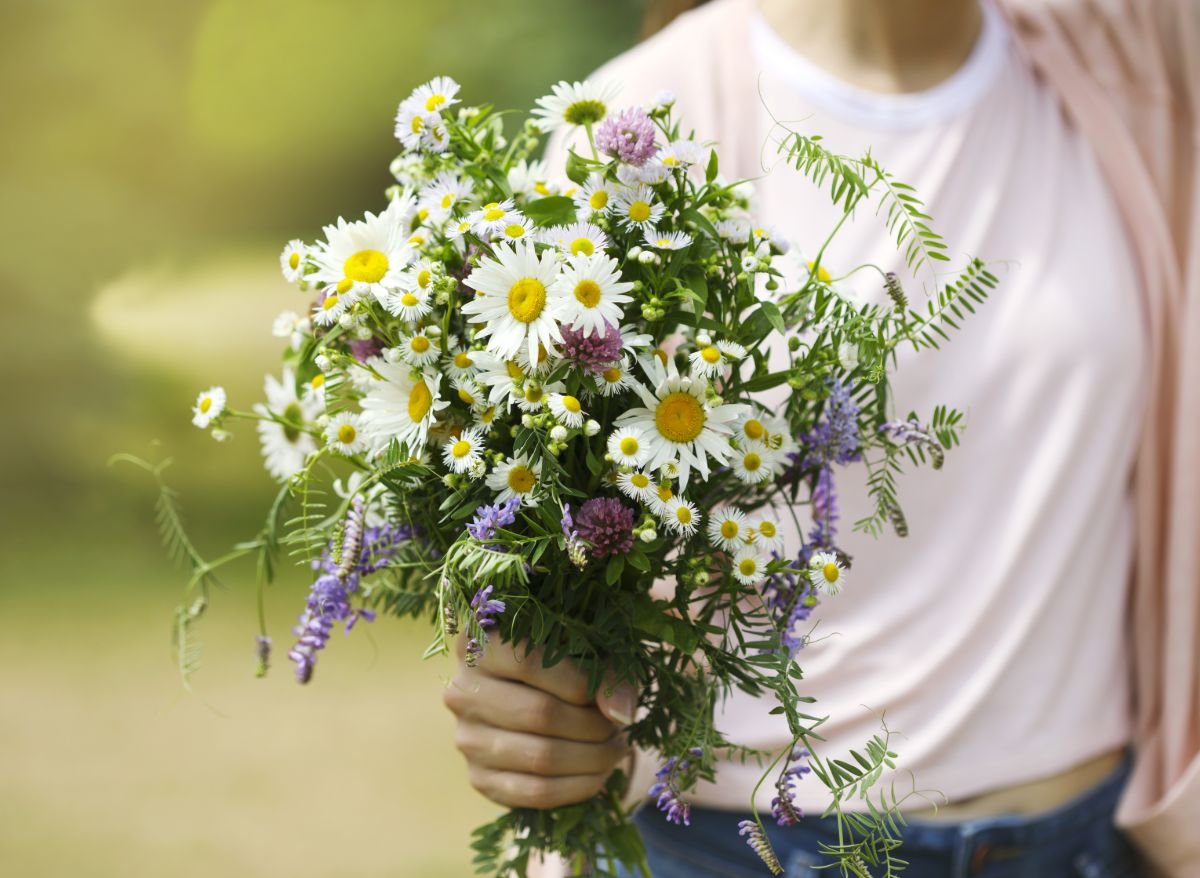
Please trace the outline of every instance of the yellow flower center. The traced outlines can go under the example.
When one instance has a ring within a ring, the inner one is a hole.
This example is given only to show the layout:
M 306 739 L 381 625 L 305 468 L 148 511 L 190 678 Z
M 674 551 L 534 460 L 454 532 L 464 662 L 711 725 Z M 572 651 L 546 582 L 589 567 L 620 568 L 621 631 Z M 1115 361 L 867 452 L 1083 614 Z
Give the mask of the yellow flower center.
M 719 349 L 711 345 L 704 348 L 700 351 L 700 356 L 706 363 L 715 364 L 719 362 L 721 358 L 721 353 Z
M 737 521 L 727 519 L 720 524 L 720 533 L 723 538 L 727 540 L 735 539 L 740 534 L 740 527 Z
M 620 381 L 623 374 L 620 368 L 614 367 L 603 371 L 602 376 L 607 383 L 616 383 Z
M 658 348 L 652 353 L 664 366 L 667 364 L 668 358 L 666 352 L 660 348 Z
M 337 306 L 339 299 L 338 294 L 329 294 L 324 300 L 321 307 L 326 311 L 331 310 Z
M 418 219 L 422 222 L 429 218 L 429 210 L 426 208 L 422 208 L 418 210 L 417 215 Z
M 508 306 L 510 313 L 517 321 L 528 324 L 537 319 L 543 311 L 546 301 L 546 291 L 544 285 L 538 280 L 534 278 L 522 278 L 511 286 L 508 296 Z
M 822 573 L 826 581 L 832 583 L 837 581 L 839 577 L 840 571 L 837 565 L 832 562 L 827 562 L 822 569 Z
M 413 307 L 418 305 L 420 300 L 417 296 L 410 292 L 402 294 L 401 301 L 402 305 L 409 307 Z
M 504 217 L 505 211 L 496 204 L 494 203 L 485 208 L 483 216 L 486 222 L 494 222 L 499 220 Z
M 576 397 L 569 395 L 563 395 L 561 401 L 563 408 L 572 413 L 577 414 L 581 412 L 581 403 Z
M 678 522 L 685 525 L 692 523 L 692 514 L 689 508 L 685 506 L 680 506 L 675 509 L 675 514 Z
M 663 158 L 662 161 L 663 164 L 669 167 L 675 167 L 679 165 L 679 161 L 678 158 L 672 155 L 668 155 Z
M 432 406 L 432 394 L 423 379 L 416 382 L 410 392 L 408 402 L 408 414 L 412 422 L 418 423 L 428 414 Z
M 819 281 L 827 284 L 833 281 L 832 276 L 825 267 L 823 264 L 817 268 L 816 274 Z M 809 260 L 807 262 L 807 266 L 811 272 L 815 265 L 814 261 Z
M 440 205 L 442 209 L 448 209 L 453 206 L 455 199 L 454 193 L 446 193 L 441 200 Z
M 639 450 L 640 445 L 637 439 L 631 436 L 626 436 L 621 439 L 619 443 L 619 449 L 621 453 L 627 456 L 631 456 L 636 455 Z
M 673 492 L 669 485 L 664 484 L 659 486 L 656 493 L 660 501 L 664 503 L 669 501 L 674 497 Z
M 201 413 L 207 413 L 211 409 L 213 402 L 212 397 L 204 397 L 201 401 L 198 407 Z
M 468 455 L 472 450 L 472 444 L 468 441 L 459 439 L 452 447 L 451 452 L 453 458 L 460 459 Z
M 494 406 L 489 407 L 478 415 L 480 422 L 486 425 L 491 423 L 494 419 L 496 415 L 496 408 Z
M 599 286 L 592 280 L 588 279 L 584 279 L 577 284 L 574 290 L 574 295 L 577 300 L 587 308 L 593 308 L 597 306 L 601 299 L 601 291 Z
M 318 374 L 310 381 L 310 387 L 315 390 L 321 387 L 325 383 L 326 377 L 324 374 Z
M 551 191 L 545 183 L 544 181 L 538 181 L 534 187 L 534 191 L 543 197 L 551 195 Z
M 603 119 L 606 114 L 606 105 L 601 101 L 593 99 L 584 99 L 571 104 L 564 110 L 563 115 L 564 120 L 573 125 L 580 126 L 597 123 Z
M 506 236 L 510 238 L 520 238 L 525 234 L 526 230 L 524 226 L 516 223 L 506 226 L 505 231 Z
M 531 387 L 526 390 L 524 397 L 526 402 L 533 404 L 540 403 L 544 396 L 544 392 L 541 388 Z
M 436 111 L 441 105 L 445 103 L 447 99 L 445 95 L 441 94 L 433 94 L 425 101 L 425 109 L 430 112 Z
M 389 269 L 388 258 L 380 251 L 368 249 L 356 252 L 346 259 L 343 266 L 345 277 L 355 281 L 362 281 L 368 283 L 375 283 L 381 280 Z
M 300 260 L 300 254 L 297 252 L 292 252 L 289 257 L 288 262 L 290 268 L 294 270 L 298 267 Z
M 516 493 L 520 494 L 524 494 L 530 491 L 533 487 L 535 480 L 534 473 L 527 467 L 522 465 L 514 465 L 509 472 L 507 482 L 509 488 Z
M 744 435 L 753 440 L 761 440 L 766 432 L 762 423 L 756 419 L 750 419 L 745 424 L 743 428 Z
M 768 539 L 773 539 L 777 533 L 777 529 L 774 523 L 769 521 L 761 521 L 758 527 L 759 534 Z
M 431 280 L 431 272 L 427 269 L 423 269 L 418 273 L 417 280 L 418 286 L 424 290 L 428 287 Z
M 350 291 L 353 287 L 354 281 L 347 277 L 343 277 L 337 284 L 335 288 L 338 294 L 344 294 Z
M 602 210 L 607 206 L 609 198 L 607 190 L 600 189 L 592 193 L 589 198 L 589 207 L 593 210 L 597 211 Z
M 641 223 L 646 221 L 651 216 L 651 208 L 648 202 L 639 200 L 630 203 L 627 210 L 628 217 L 635 223 Z
M 418 247 L 424 244 L 426 240 L 424 236 L 418 233 L 413 235 L 408 241 L 407 243 Z
M 341 425 L 338 429 L 337 436 L 339 441 L 344 444 L 348 445 L 353 443 L 357 436 L 357 431 L 353 425 L 347 423 Z
M 410 129 L 412 134 L 420 134 L 424 128 L 424 119 L 419 115 L 414 115 L 411 121 Z
M 549 355 L 549 353 L 545 346 L 539 343 L 538 348 L 538 355 L 537 360 L 539 365 L 545 361 Z
M 661 237 L 657 239 L 657 247 L 664 248 L 670 246 L 672 242 L 670 238 Z
M 753 576 L 756 572 L 758 567 L 757 562 L 754 558 L 744 558 L 739 564 L 738 568 L 740 573 L 744 576 L 747 577 Z
M 410 342 L 410 347 L 413 352 L 420 354 L 427 352 L 430 348 L 431 344 L 428 338 L 424 336 L 414 336 Z
M 463 386 L 458 389 L 458 395 L 461 401 L 469 405 L 473 405 L 475 401 L 473 396 L 470 391 L 466 386 Z
M 650 481 L 649 477 L 642 473 L 633 473 L 630 478 L 630 483 L 635 487 L 639 489 L 645 489 L 650 485 Z
M 455 356 L 453 361 L 455 366 L 461 369 L 466 369 L 472 366 L 473 362 L 468 353 L 459 351 Z
M 581 254 L 589 256 L 593 254 L 595 248 L 593 243 L 588 237 L 579 237 L 572 241 L 569 248 L 572 255 L 577 255 Z
M 743 459 L 743 466 L 746 471 L 751 472 L 755 472 L 760 468 L 762 463 L 761 456 L 755 452 L 748 452 Z
M 522 379 L 525 376 L 515 361 L 506 361 L 506 370 L 510 378 L 515 381 Z
M 655 414 L 655 422 L 658 432 L 670 441 L 680 443 L 691 442 L 699 436 L 706 424 L 706 416 L 702 404 L 691 393 L 676 391 L 667 395 L 657 406 Z

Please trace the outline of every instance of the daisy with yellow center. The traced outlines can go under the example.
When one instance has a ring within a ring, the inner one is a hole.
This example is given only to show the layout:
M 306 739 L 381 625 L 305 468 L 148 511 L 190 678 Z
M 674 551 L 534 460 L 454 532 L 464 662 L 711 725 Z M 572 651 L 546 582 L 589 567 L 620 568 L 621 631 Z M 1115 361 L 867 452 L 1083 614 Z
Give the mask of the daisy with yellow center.
M 432 296 L 429 290 L 423 289 L 418 285 L 412 284 L 391 295 L 384 304 L 386 309 L 394 315 L 409 323 L 414 323 L 427 315 L 432 311 L 433 305 Z
M 534 229 L 533 224 L 528 218 L 518 212 L 514 211 L 507 216 L 505 223 L 496 236 L 499 239 L 513 242 L 529 238 Z
M 324 433 L 328 447 L 340 454 L 347 456 L 352 456 L 363 451 L 368 447 L 361 416 L 351 412 L 343 412 L 330 420 L 325 429 Z
M 265 467 L 275 480 L 284 481 L 303 469 L 309 456 L 317 450 L 317 442 L 307 429 L 323 408 L 323 402 L 314 394 L 298 395 L 295 378 L 291 370 L 285 368 L 280 379 L 269 374 L 265 377 L 264 390 L 267 399 L 266 404 L 256 403 L 253 410 L 264 419 L 255 422 Z
M 461 345 L 457 345 L 448 352 L 446 360 L 446 366 L 449 373 L 456 376 L 469 376 L 479 370 L 475 358 L 476 352 Z
M 442 455 L 444 465 L 451 471 L 455 473 L 463 473 L 469 471 L 481 460 L 481 456 L 484 449 L 484 435 L 482 430 L 476 427 L 464 429 L 459 436 L 450 438 L 443 444 Z
M 338 295 L 370 293 L 383 305 L 391 291 L 398 289 L 401 283 L 400 279 L 413 255 L 405 241 L 416 209 L 415 200 L 407 192 L 391 201 L 386 209 L 377 215 L 368 212 L 362 221 L 348 222 L 339 218 L 338 223 L 324 227 L 326 240 L 311 257 L 318 269 L 306 277 L 311 283 L 333 289 Z
M 416 332 L 411 335 L 401 335 L 399 347 L 404 361 L 411 365 L 420 367 L 435 361 L 440 354 L 440 350 L 436 343 L 424 332 Z
M 766 569 L 770 559 L 754 547 L 749 546 L 743 548 L 736 553 L 732 560 L 732 574 L 737 581 L 745 585 L 755 585 L 765 577 Z
M 714 547 L 727 552 L 735 552 L 743 548 L 748 532 L 745 514 L 739 509 L 735 507 L 726 507 L 711 515 L 707 529 L 709 540 Z
M 493 258 L 488 256 L 464 281 L 465 286 L 478 292 L 477 297 L 461 306 L 463 314 L 479 327 L 477 337 L 487 339 L 488 350 L 505 359 L 512 358 L 524 347 L 532 363 L 538 361 L 539 344 L 552 354 L 562 339 L 555 305 L 560 293 L 557 286 L 557 263 L 553 253 L 547 250 L 539 256 L 532 243 L 519 243 L 514 247 L 504 244 L 495 245 Z
M 293 239 L 287 243 L 280 256 L 280 262 L 281 270 L 286 281 L 290 283 L 296 283 L 303 277 L 305 262 L 307 255 L 307 249 L 302 241 Z
M 474 186 L 469 178 L 463 178 L 450 171 L 443 171 L 421 189 L 418 201 L 420 208 L 427 212 L 428 222 L 435 224 L 441 223 L 450 216 L 456 206 L 471 195 Z
M 473 411 L 474 419 L 477 424 L 488 429 L 494 423 L 499 411 L 495 405 L 488 405 L 486 406 L 476 406 Z
M 714 227 L 719 237 L 733 245 L 745 245 L 749 239 L 751 228 L 749 221 L 739 218 L 731 218 L 715 222 Z
M 417 456 L 424 450 L 429 431 L 440 411 L 449 405 L 449 400 L 442 400 L 440 391 L 442 375 L 430 369 L 416 370 L 403 363 L 395 364 L 373 363 L 378 378 L 372 382 L 360 404 L 364 414 L 364 428 L 370 435 L 373 447 L 378 451 L 384 450 L 393 438 L 406 447 L 410 455 Z
M 336 324 L 357 299 L 357 295 L 352 291 L 338 293 L 335 288 L 326 288 L 319 301 L 313 306 L 312 317 L 312 322 L 317 325 L 327 327 Z
M 572 196 L 577 210 L 582 217 L 606 211 L 616 195 L 617 188 L 601 174 L 592 174 L 582 186 Z
M 470 356 L 475 366 L 473 377 L 482 386 L 488 389 L 488 404 L 499 406 L 504 411 L 520 397 L 528 375 L 514 358 L 501 358 L 487 351 L 472 351 Z
M 649 454 L 646 467 L 653 470 L 670 460 L 678 460 L 680 488 L 685 488 L 692 468 L 705 478 L 709 475 L 709 457 L 723 466 L 734 452 L 729 442 L 733 423 L 746 407 L 733 404 L 709 405 L 706 399 L 707 382 L 703 379 L 680 375 L 671 359 L 665 367 L 657 358 L 649 358 L 643 365 L 654 390 L 635 382 L 633 388 L 645 405 L 630 409 L 617 418 L 616 426 L 640 429 L 646 438 Z
M 813 260 L 807 260 L 806 263 L 810 276 L 814 275 L 819 282 L 826 285 L 832 284 L 834 279 L 832 275 L 823 264 L 817 265 Z
M 759 516 L 749 526 L 750 541 L 764 552 L 781 551 L 785 542 L 782 530 L 777 520 L 768 516 Z
M 508 171 L 507 180 L 510 189 L 515 196 L 528 200 L 532 200 L 557 194 L 558 185 L 550 179 L 546 162 L 539 160 L 530 161 L 522 159 Z
M 617 485 L 619 490 L 630 498 L 647 505 L 653 504 L 656 496 L 657 486 L 651 478 L 643 472 L 635 470 L 617 474 Z
M 491 202 L 468 214 L 466 218 L 471 224 L 471 230 L 478 236 L 486 239 L 501 231 L 508 222 L 508 218 L 516 211 L 515 204 L 512 199 L 507 199 L 501 202 Z
M 692 236 L 682 232 L 663 232 L 653 228 L 649 228 L 644 231 L 644 242 L 649 246 L 655 249 L 670 251 L 685 249 L 693 242 Z
M 553 289 L 556 296 L 557 316 L 562 322 L 583 333 L 585 337 L 606 334 L 608 324 L 619 325 L 624 315 L 621 306 L 633 300 L 627 293 L 634 287 L 631 282 L 622 281 L 617 261 L 603 252 L 592 256 L 573 256 L 564 267 Z
M 810 560 L 809 575 L 814 586 L 828 594 L 838 594 L 845 585 L 845 571 L 838 555 L 831 552 L 816 552 Z
M 456 96 L 460 89 L 460 85 L 450 77 L 444 76 L 439 76 L 413 90 L 409 99 L 420 106 L 427 112 L 441 112 L 458 103 Z
M 669 530 L 676 534 L 689 537 L 696 533 L 701 521 L 701 516 L 694 504 L 686 499 L 678 498 L 660 508 L 659 517 Z
M 621 190 L 610 205 L 610 211 L 625 228 L 643 230 L 656 226 L 664 211 L 663 205 L 655 200 L 653 190 L 643 185 Z
M 569 429 L 577 429 L 582 427 L 585 416 L 582 406 L 578 398 L 567 394 L 555 393 L 549 395 L 549 407 L 558 422 Z
M 625 428 L 614 431 L 609 437 L 607 443 L 607 449 L 614 462 L 620 466 L 640 467 L 647 461 L 649 453 L 649 448 L 646 443 L 644 435 L 641 430 L 630 428 Z
M 205 429 L 224 412 L 226 404 L 226 391 L 221 387 L 217 386 L 200 393 L 192 410 L 193 414 L 192 422 L 197 428 Z
M 542 232 L 542 242 L 556 246 L 566 257 L 581 256 L 590 256 L 603 252 L 609 243 L 607 235 L 596 225 L 584 221 L 564 226 L 556 226 Z
M 516 397 L 518 407 L 524 412 L 537 413 L 548 407 L 551 400 L 555 395 L 560 395 L 565 390 L 565 386 L 560 382 L 545 385 L 535 380 L 528 380 L 524 385 L 522 390 Z M 579 421 L 582 423 L 582 416 Z
M 656 161 L 673 170 L 677 168 L 685 168 L 698 162 L 703 156 L 703 149 L 697 142 L 689 140 L 677 140 L 660 149 L 654 157 Z
M 550 132 L 562 128 L 593 127 L 604 119 L 611 103 L 619 92 L 619 87 L 613 83 L 573 82 L 561 81 L 552 87 L 551 94 L 538 98 L 532 115 L 543 132 Z
M 595 379 L 602 396 L 609 397 L 618 395 L 633 385 L 634 381 L 629 372 L 627 363 L 622 361 L 605 370 Z
M 459 400 L 469 406 L 475 407 L 483 404 L 485 397 L 483 390 L 475 381 L 468 377 L 459 377 L 454 379 L 452 385 Z
M 746 352 L 744 347 L 732 342 L 721 341 L 700 345 L 696 351 L 689 355 L 689 360 L 692 373 L 711 378 L 724 376 L 733 365 L 745 356 Z
M 515 497 L 520 498 L 522 505 L 536 505 L 538 499 L 537 488 L 541 473 L 541 462 L 532 463 L 523 454 L 507 459 L 496 466 L 486 479 L 486 486 L 497 492 L 497 502 L 504 502 Z
M 776 460 L 775 453 L 761 443 L 753 442 L 746 442 L 737 450 L 733 452 L 731 468 L 737 478 L 747 484 L 760 484 L 770 480 L 773 476 Z

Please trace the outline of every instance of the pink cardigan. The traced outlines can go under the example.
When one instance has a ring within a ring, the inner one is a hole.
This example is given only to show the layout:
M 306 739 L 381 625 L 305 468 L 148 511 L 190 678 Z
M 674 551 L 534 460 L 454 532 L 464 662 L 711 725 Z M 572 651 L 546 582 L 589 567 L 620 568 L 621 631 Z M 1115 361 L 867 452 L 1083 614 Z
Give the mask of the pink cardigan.
M 1126 220 L 1144 278 L 1153 357 L 1149 407 L 1135 472 L 1138 546 L 1131 613 L 1137 695 L 1137 756 L 1133 776 L 1117 816 L 1156 868 L 1172 878 L 1200 878 L 1200 236 L 1200 0 L 998 0 L 1029 63 L 1061 97 L 1064 110 L 1093 145 Z M 681 18 L 653 39 L 653 50 L 626 54 L 596 76 L 624 81 L 626 100 L 670 82 L 696 131 L 718 135 L 725 174 L 757 175 L 761 147 L 753 120 L 758 95 L 747 59 L 751 53 L 747 22 L 755 0 L 717 0 Z

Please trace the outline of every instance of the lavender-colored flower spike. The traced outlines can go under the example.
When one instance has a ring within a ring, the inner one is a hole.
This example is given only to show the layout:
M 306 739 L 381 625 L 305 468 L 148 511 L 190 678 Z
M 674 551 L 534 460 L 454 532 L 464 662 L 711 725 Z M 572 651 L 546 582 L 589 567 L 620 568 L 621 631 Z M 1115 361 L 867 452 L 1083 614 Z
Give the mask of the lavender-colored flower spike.
M 469 667 L 474 667 L 483 653 L 485 645 L 488 639 L 488 630 L 496 625 L 496 617 L 505 611 L 506 607 L 504 602 L 490 597 L 494 589 L 493 585 L 489 585 L 478 590 L 471 600 L 470 604 L 476 622 L 482 630 L 482 640 L 475 638 L 470 638 L 466 648 L 466 662 Z
M 475 516 L 472 521 L 467 524 L 466 528 L 471 537 L 480 541 L 490 540 L 499 528 L 505 527 L 515 522 L 516 511 L 519 507 L 521 502 L 520 497 L 514 497 L 502 504 L 490 505 L 483 505 L 477 508 Z
M 642 166 L 655 153 L 655 127 L 648 115 L 639 108 L 627 108 L 616 114 L 608 116 L 599 126 L 595 136 L 597 148 L 603 153 L 631 165 Z
M 780 875 L 784 871 L 763 829 L 756 820 L 744 820 L 739 822 L 739 835 L 744 836 L 747 843 L 764 863 L 773 875 Z
M 687 767 L 687 761 L 680 762 L 674 757 L 670 757 L 665 764 L 656 771 L 656 781 L 649 789 L 646 795 L 656 799 L 656 807 L 664 813 L 667 821 L 679 825 L 690 826 L 690 805 L 681 799 L 676 775 L 678 771 Z
M 805 761 L 810 755 L 808 751 L 796 746 L 790 756 L 789 764 L 776 781 L 776 795 L 771 804 L 771 813 L 780 827 L 795 826 L 803 817 L 803 812 L 795 802 L 792 785 L 812 770 Z

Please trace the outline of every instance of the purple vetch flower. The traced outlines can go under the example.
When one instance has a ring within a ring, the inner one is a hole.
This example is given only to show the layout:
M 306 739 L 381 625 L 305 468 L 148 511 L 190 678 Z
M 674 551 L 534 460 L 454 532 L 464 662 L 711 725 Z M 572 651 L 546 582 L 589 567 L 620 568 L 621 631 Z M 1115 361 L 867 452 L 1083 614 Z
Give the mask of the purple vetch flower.
M 819 602 L 814 584 L 806 573 L 813 548 L 807 545 L 802 547 L 793 566 L 803 571 L 798 575 L 793 572 L 780 572 L 768 577 L 763 586 L 764 603 L 773 615 L 777 629 L 780 633 L 781 647 L 786 649 L 790 658 L 794 658 L 799 649 L 803 647 L 805 639 L 801 631 L 802 626 Z M 778 553 L 772 553 L 773 557 L 779 558 Z
M 806 439 L 809 450 L 809 458 L 812 463 L 844 465 L 858 460 L 860 456 L 860 446 L 858 428 L 859 407 L 852 397 L 853 387 L 844 385 L 837 379 L 830 379 L 829 384 L 830 389 L 821 418 Z
M 355 495 L 353 499 L 345 521 L 339 553 L 340 557 L 335 573 L 339 579 L 345 580 L 357 565 L 360 559 L 365 518 L 365 505 L 361 495 Z
M 839 517 L 837 505 L 836 487 L 832 467 L 828 464 L 822 464 L 817 472 L 812 484 L 810 497 L 813 521 L 813 527 L 809 534 L 809 542 L 820 549 L 833 549 L 837 534 L 837 522 Z
M 575 527 L 569 504 L 564 504 L 561 522 L 561 527 L 566 538 L 566 548 L 569 560 L 579 569 L 583 569 L 587 562 L 587 554 L 586 547 Z
M 474 611 L 477 624 L 484 629 L 492 627 L 497 623 L 494 617 L 505 611 L 506 607 L 504 601 L 489 598 L 495 587 L 490 584 L 476 592 L 470 603 L 470 607 Z
M 623 162 L 640 167 L 655 153 L 655 127 L 648 115 L 641 108 L 629 107 L 616 114 L 606 117 L 597 128 L 595 139 L 599 151 Z
M 367 339 L 350 339 L 349 344 L 350 352 L 355 359 L 360 362 L 365 362 L 373 357 L 377 356 L 384 350 L 384 345 L 383 340 L 376 337 L 372 337 Z
M 739 834 L 745 838 L 746 842 L 765 864 L 772 875 L 780 875 L 784 871 L 763 828 L 756 820 L 749 819 L 738 822 Z
M 616 498 L 600 497 L 588 500 L 582 506 L 579 512 L 577 526 L 578 535 L 590 544 L 592 554 L 597 558 L 626 553 L 633 547 L 633 537 L 634 511 Z
M 605 334 L 595 333 L 586 336 L 583 331 L 565 325 L 560 328 L 563 338 L 563 357 L 584 371 L 594 376 L 599 376 L 620 362 L 623 344 L 619 328 L 611 322 L 605 321 Z
M 685 770 L 690 766 L 687 759 L 680 761 L 672 755 L 656 772 L 656 781 L 647 792 L 648 797 L 656 799 L 656 807 L 665 814 L 665 819 L 669 822 L 685 826 L 690 825 L 690 805 L 681 799 L 677 776 L 679 771 Z M 695 748 L 692 753 L 698 756 L 703 752 Z
M 930 456 L 933 469 L 940 469 L 944 462 L 944 450 L 940 443 L 925 426 L 914 418 L 907 421 L 896 421 L 885 423 L 879 427 L 879 431 L 895 443 L 903 445 L 914 444 L 921 445 Z
M 796 746 L 790 755 L 789 762 L 776 780 L 776 795 L 771 804 L 771 812 L 778 825 L 782 827 L 795 826 L 803 817 L 803 810 L 795 803 L 792 785 L 812 771 L 806 761 L 810 756 L 809 752 L 801 747 Z
M 269 636 L 259 634 L 255 639 L 255 650 L 258 663 L 257 676 L 262 677 L 266 675 L 269 665 L 272 642 Z
M 471 537 L 480 541 L 484 541 L 492 539 L 499 528 L 505 527 L 515 522 L 516 512 L 521 503 L 520 497 L 514 497 L 501 504 L 479 506 L 472 521 L 467 524 L 466 528 Z

